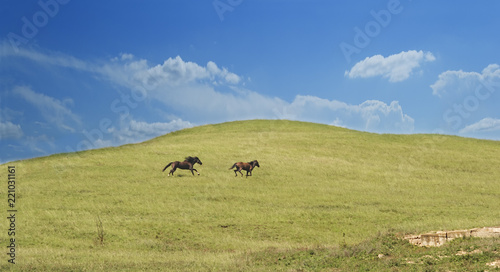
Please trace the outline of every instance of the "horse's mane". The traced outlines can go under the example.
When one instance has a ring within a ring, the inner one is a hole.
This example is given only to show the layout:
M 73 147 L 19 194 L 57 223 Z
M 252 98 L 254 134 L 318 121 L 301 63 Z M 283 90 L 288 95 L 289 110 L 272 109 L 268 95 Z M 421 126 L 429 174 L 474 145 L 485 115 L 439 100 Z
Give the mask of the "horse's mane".
M 197 161 L 198 159 L 198 157 L 193 157 L 189 156 L 185 158 L 185 161 L 187 161 L 191 163 L 193 163 Z

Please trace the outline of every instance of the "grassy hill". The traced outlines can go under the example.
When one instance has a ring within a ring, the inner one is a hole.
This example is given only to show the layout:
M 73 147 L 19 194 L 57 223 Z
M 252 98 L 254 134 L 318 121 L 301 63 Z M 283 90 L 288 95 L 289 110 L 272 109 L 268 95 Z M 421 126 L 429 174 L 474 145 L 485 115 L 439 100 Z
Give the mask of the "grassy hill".
M 361 255 L 377 263 L 378 250 L 390 255 L 392 250 L 413 248 L 394 238 L 396 234 L 500 225 L 500 142 L 436 135 L 382 135 L 305 122 L 254 120 L 202 126 L 171 133 L 143 143 L 25 160 L 2 165 L 1 180 L 7 181 L 7 166 L 16 166 L 16 234 L 17 248 L 16 265 L 7 264 L 5 246 L 0 268 L 6 269 L 66 271 L 73 270 L 209 270 L 213 271 L 315 269 L 337 267 L 344 269 L 359 268 L 359 262 L 346 267 L 339 260 Z M 204 164 L 195 167 L 202 175 L 193 177 L 189 171 L 177 170 L 174 177 L 167 177 L 168 171 L 161 171 L 168 162 L 180 160 L 189 155 L 198 156 Z M 234 162 L 258 160 L 261 167 L 254 170 L 252 177 L 234 177 L 234 172 L 228 169 Z M 5 218 L 1 222 L 1 245 L 8 245 L 7 222 Z M 2 202 L 7 210 L 7 196 L 2 189 Z

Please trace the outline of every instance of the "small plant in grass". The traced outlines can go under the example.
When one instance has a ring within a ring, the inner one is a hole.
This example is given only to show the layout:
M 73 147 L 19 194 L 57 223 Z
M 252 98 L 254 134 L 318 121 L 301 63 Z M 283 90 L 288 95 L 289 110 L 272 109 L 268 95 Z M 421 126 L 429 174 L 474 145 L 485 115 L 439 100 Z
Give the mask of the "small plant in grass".
M 95 220 L 96 222 L 96 228 L 97 232 L 96 243 L 98 245 L 104 245 L 104 234 L 105 234 L 103 226 L 102 221 L 99 215 L 97 215 Z

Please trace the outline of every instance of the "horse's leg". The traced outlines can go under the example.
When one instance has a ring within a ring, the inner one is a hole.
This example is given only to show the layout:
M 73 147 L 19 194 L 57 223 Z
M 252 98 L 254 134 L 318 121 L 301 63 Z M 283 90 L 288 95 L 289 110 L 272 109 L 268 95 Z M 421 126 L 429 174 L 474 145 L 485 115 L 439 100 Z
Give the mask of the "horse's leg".
M 235 177 L 237 177 L 237 170 L 238 172 L 237 168 L 235 171 L 234 169 Z
M 199 176 L 201 174 L 195 169 L 191 167 L 190 171 L 191 171 L 193 176 L 194 176 L 194 172 L 192 171 L 196 171 Z
M 194 176 L 194 172 L 192 171 L 195 171 L 199 174 L 197 175 L 201 175 L 199 173 L 196 169 L 195 170 L 192 164 L 190 164 L 188 169 L 190 170 L 193 176 Z
M 193 169 L 193 168 L 192 164 L 189 164 L 187 168 L 184 169 L 189 170 L 190 170 L 193 176 L 194 176 Z
M 169 177 L 171 173 L 173 177 L 175 171 L 177 167 L 173 167 L 171 171 L 170 171 L 168 175 Z

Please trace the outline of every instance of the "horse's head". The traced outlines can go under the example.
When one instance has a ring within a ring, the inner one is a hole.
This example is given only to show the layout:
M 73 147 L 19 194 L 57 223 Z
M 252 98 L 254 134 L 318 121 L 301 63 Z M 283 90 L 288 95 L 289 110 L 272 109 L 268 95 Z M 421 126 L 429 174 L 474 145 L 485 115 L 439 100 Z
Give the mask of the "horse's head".
M 197 157 L 196 156 L 194 157 L 188 156 L 187 158 L 186 156 L 186 161 L 187 161 L 193 164 L 198 163 L 201 165 L 202 165 L 202 164 L 201 160 Z
M 257 160 L 255 160 L 250 163 L 253 167 L 258 166 L 256 167 L 260 167 L 260 166 Z
M 199 163 L 201 166 L 202 164 L 201 160 L 197 157 L 195 157 L 195 163 Z

